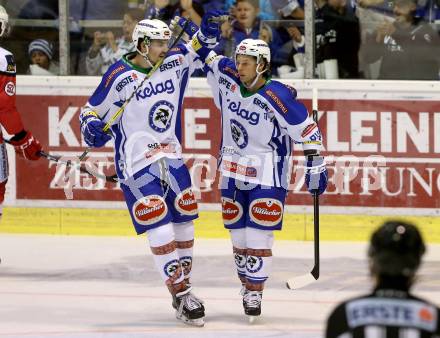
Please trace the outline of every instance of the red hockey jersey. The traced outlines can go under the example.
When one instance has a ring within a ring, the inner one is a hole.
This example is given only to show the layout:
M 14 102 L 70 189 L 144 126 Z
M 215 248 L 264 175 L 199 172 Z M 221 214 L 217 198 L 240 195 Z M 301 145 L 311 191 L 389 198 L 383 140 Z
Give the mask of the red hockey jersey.
M 13 55 L 5 49 L 0 47 L 0 124 L 4 127 L 8 134 L 14 135 L 24 129 L 20 115 L 16 107 L 16 68 Z

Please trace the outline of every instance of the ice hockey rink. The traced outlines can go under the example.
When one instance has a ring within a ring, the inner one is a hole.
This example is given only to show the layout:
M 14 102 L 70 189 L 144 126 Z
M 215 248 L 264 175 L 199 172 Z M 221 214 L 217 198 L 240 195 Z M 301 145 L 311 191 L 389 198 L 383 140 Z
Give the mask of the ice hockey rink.
M 328 242 L 321 243 L 321 276 L 318 281 L 300 290 L 292 291 L 285 287 L 286 279 L 310 271 L 313 261 L 313 242 L 275 241 L 274 260 L 273 273 L 263 297 L 263 315 L 254 323 L 250 324 L 243 313 L 238 281 L 235 276 L 229 241 L 221 239 L 201 239 L 196 241 L 193 274 L 194 293 L 205 301 L 206 313 L 206 325 L 202 328 L 190 327 L 176 320 L 171 305 L 171 299 L 154 268 L 145 237 L 106 237 L 0 234 L 0 338 L 20 337 L 33 338 L 59 337 L 65 338 L 212 337 L 286 337 L 307 338 L 322 337 L 327 315 L 337 302 L 370 289 L 365 257 L 366 243 Z M 440 245 L 430 245 L 420 275 L 420 281 L 415 289 L 420 295 L 440 304 Z

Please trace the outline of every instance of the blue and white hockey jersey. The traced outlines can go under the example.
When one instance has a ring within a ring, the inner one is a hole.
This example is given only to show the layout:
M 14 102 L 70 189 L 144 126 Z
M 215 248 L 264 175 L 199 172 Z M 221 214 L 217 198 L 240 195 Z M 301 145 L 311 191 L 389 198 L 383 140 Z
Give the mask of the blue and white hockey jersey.
M 212 89 L 216 106 L 222 111 L 222 140 L 219 159 L 219 169 L 224 176 L 233 177 L 241 181 L 270 186 L 287 188 L 290 176 L 290 157 L 294 143 L 301 143 L 304 150 L 315 149 L 320 151 L 322 143 L 322 137 L 317 125 L 309 115 L 305 106 L 300 102 L 296 100 L 296 89 L 276 81 L 269 80 L 266 85 L 253 94 L 246 91 L 240 81 L 234 62 L 228 58 L 219 56 L 209 62 L 208 73 L 208 81 Z
M 122 59 L 112 65 L 104 75 L 100 84 L 82 110 L 81 114 L 85 114 L 90 111 L 95 111 L 105 123 L 115 114 L 131 94 L 137 91 L 126 107 L 124 111 L 111 127 L 115 140 L 115 164 L 117 173 L 120 178 L 128 178 L 140 170 L 163 157 L 176 158 L 181 158 L 181 115 L 184 93 L 187 87 L 189 78 L 195 68 L 203 66 L 199 58 L 189 45 L 180 44 L 169 51 L 162 65 L 152 74 L 151 78 L 145 81 L 140 89 L 139 86 L 148 71 L 138 67 L 130 62 L 129 58 L 133 53 L 126 54 Z

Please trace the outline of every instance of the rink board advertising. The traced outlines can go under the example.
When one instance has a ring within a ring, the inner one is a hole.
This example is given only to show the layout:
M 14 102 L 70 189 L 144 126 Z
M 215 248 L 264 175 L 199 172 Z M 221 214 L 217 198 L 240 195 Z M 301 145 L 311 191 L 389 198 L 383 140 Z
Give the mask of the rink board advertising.
M 342 84 L 329 81 L 306 81 L 297 83 L 288 83 L 298 88 L 298 97 L 311 110 L 311 87 L 318 87 L 319 105 L 319 124 L 324 136 L 324 144 L 329 174 L 329 186 L 327 192 L 321 199 L 321 204 L 326 207 L 350 211 L 360 207 L 379 208 L 412 208 L 429 214 L 440 206 L 440 97 L 438 85 L 416 85 L 389 82 L 378 87 L 377 83 L 366 81 L 353 81 Z M 39 83 L 29 77 L 18 77 L 18 88 L 17 105 L 25 123 L 39 139 L 48 153 L 76 157 L 84 150 L 85 144 L 81 137 L 78 114 L 97 83 L 95 78 L 44 80 Z M 182 145 L 200 202 L 209 204 L 219 203 L 218 178 L 216 159 L 220 143 L 221 118 L 204 78 L 192 81 L 184 103 L 182 121 Z M 44 160 L 30 163 L 12 156 L 11 167 L 15 167 L 15 185 L 8 195 L 9 206 L 24 200 L 46 201 L 62 201 L 67 199 L 63 183 L 66 179 L 64 171 L 54 163 Z M 74 182 L 70 203 L 85 201 L 107 202 L 110 208 L 115 201 L 124 201 L 117 185 L 77 172 L 71 171 L 70 182 Z M 298 206 L 311 205 L 310 195 L 305 191 L 302 149 L 297 146 L 292 158 L 293 170 L 287 204 Z M 113 174 L 112 147 L 109 145 L 92 153 L 89 161 L 98 171 Z M 38 174 L 29 176 L 29 168 Z

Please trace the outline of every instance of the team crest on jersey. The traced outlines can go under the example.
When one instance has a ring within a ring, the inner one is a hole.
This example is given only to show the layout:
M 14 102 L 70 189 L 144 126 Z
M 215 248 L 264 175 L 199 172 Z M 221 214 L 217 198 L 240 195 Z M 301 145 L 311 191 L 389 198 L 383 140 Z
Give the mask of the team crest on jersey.
M 234 119 L 230 119 L 231 134 L 234 141 L 240 149 L 242 149 L 246 147 L 248 143 L 248 134 L 246 130 L 243 125 L 236 120 Z
M 10 81 L 6 83 L 4 88 L 5 92 L 8 96 L 12 96 L 15 95 L 15 90 L 16 88 L 14 83 Z
M 242 217 L 243 213 L 243 209 L 240 203 L 229 198 L 223 197 L 222 198 L 222 216 L 224 224 L 227 225 L 233 224 L 235 223 Z
M 197 201 L 196 202 L 195 196 L 191 188 L 187 188 L 176 197 L 175 200 L 174 205 L 177 211 L 179 211 L 181 214 L 190 216 L 195 215 L 198 213 Z
M 149 124 L 152 129 L 158 132 L 164 132 L 169 129 L 171 125 L 171 120 L 173 115 L 174 109 L 174 105 L 167 101 L 163 100 L 156 103 L 151 109 L 149 115 Z
M 281 220 L 283 215 L 283 207 L 282 203 L 278 200 L 270 198 L 261 198 L 253 201 L 250 205 L 250 212 L 251 220 L 255 223 L 259 225 L 266 226 L 274 226 L 278 224 Z
M 146 225 L 150 225 L 158 222 L 162 220 L 167 214 L 167 207 L 162 197 L 158 195 L 150 195 L 140 199 L 135 202 L 132 208 L 132 212 L 135 219 L 139 224 Z

